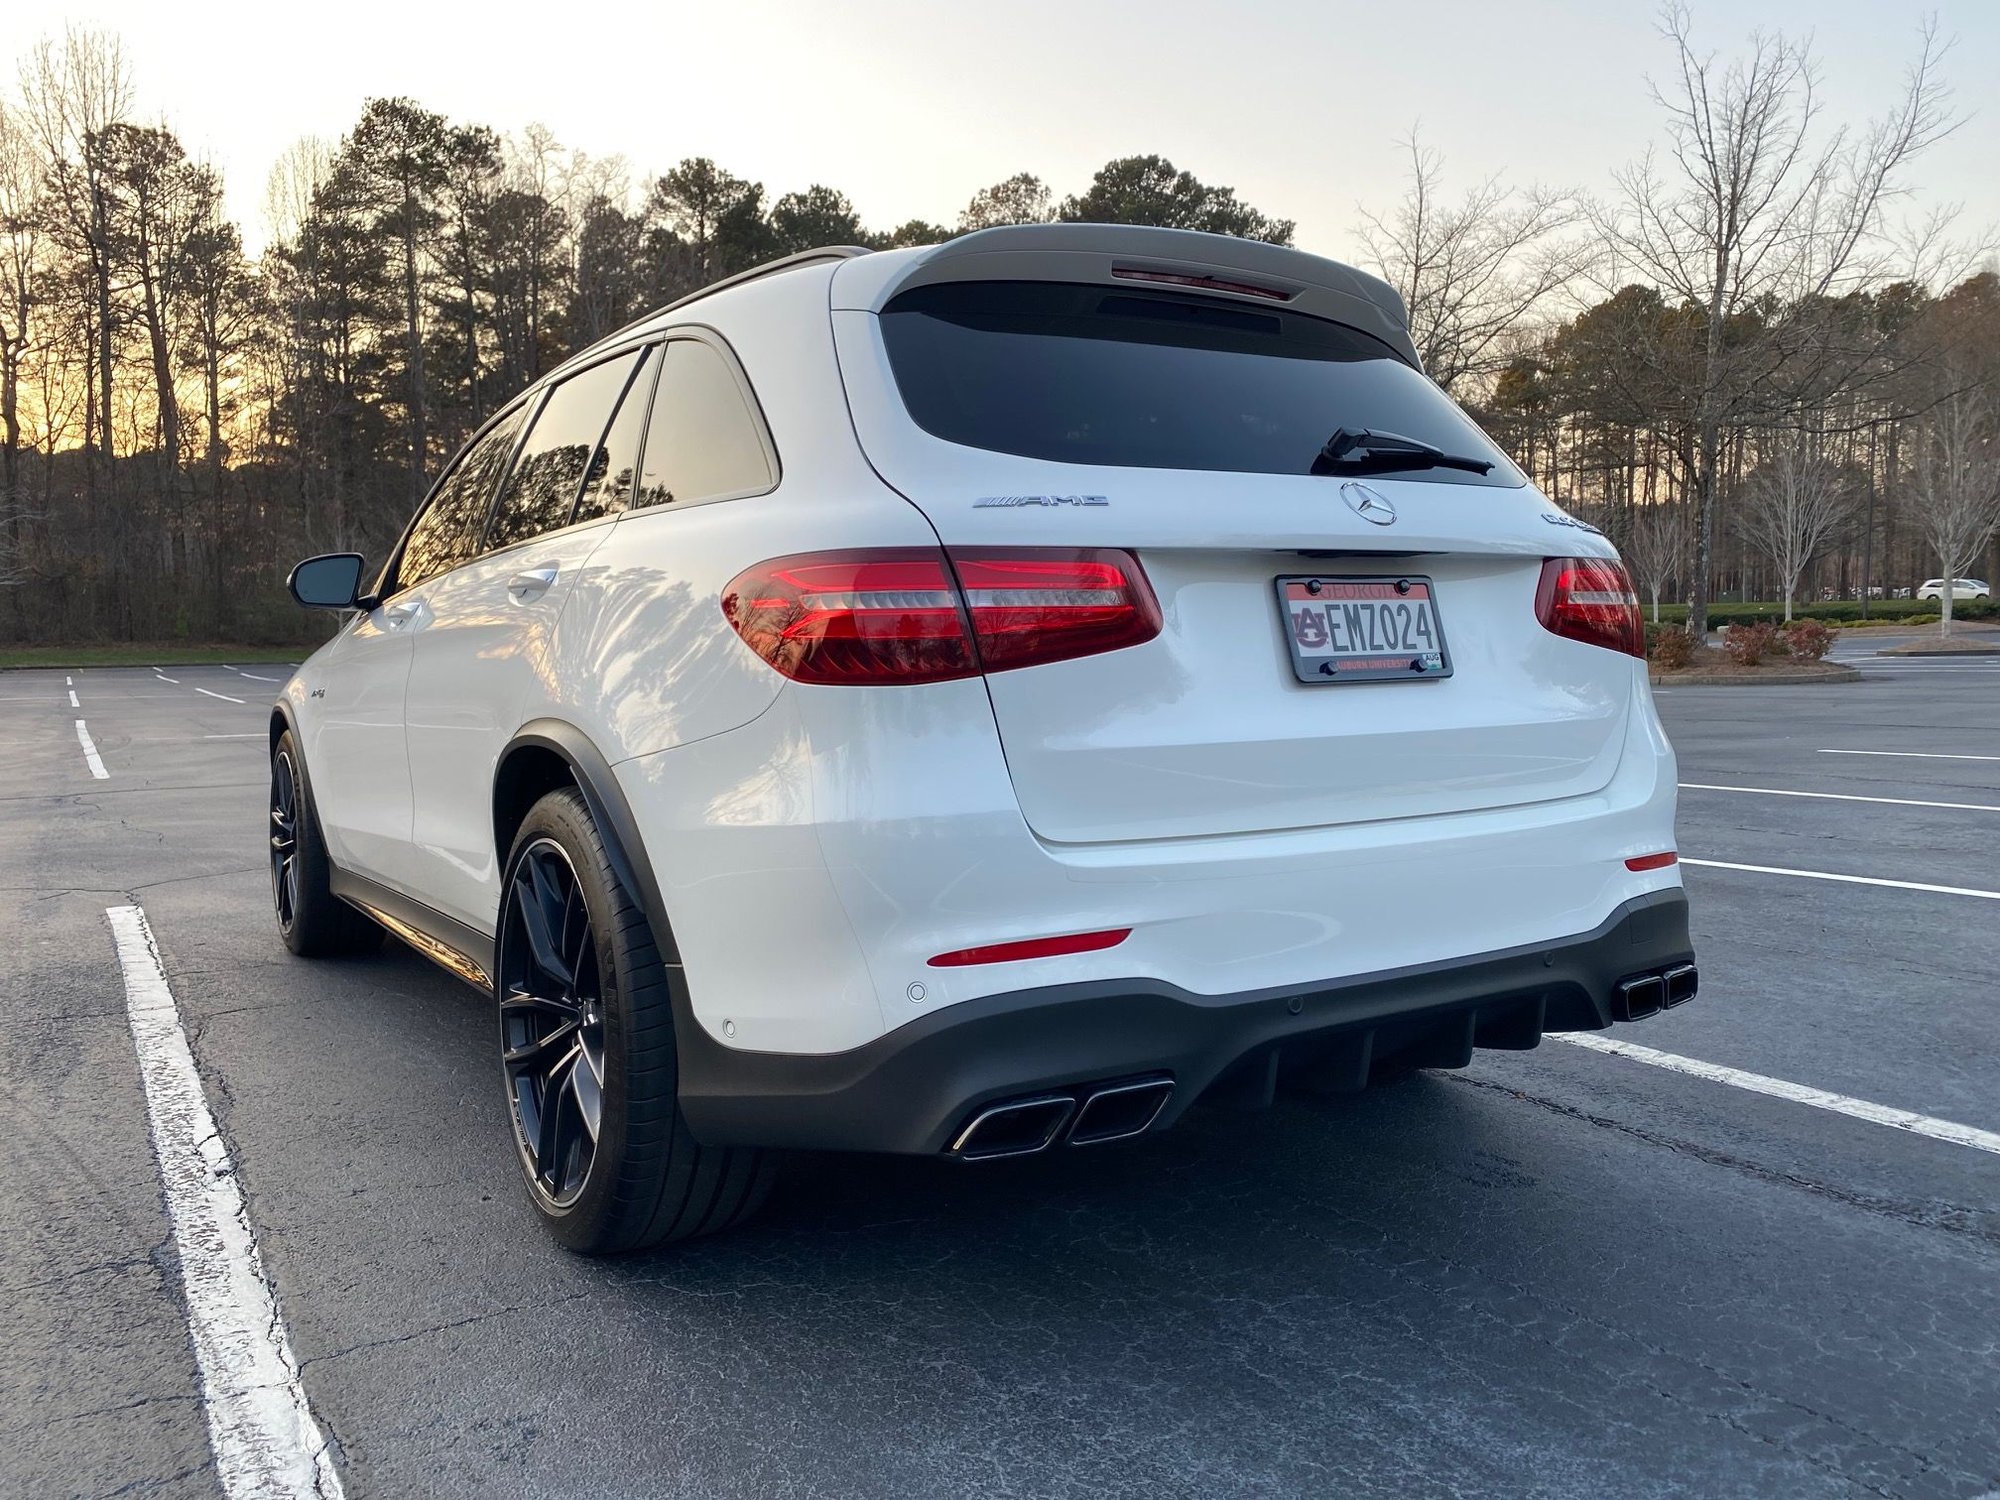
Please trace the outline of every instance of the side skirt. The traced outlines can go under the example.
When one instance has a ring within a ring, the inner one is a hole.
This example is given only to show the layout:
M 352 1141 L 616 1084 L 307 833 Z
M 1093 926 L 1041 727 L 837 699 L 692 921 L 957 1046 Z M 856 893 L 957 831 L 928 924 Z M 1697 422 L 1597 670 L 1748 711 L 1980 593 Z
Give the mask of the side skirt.
M 336 867 L 331 867 L 329 883 L 333 893 L 365 913 L 412 948 L 468 984 L 485 992 L 491 989 L 490 973 L 493 962 L 493 939 L 397 891 Z

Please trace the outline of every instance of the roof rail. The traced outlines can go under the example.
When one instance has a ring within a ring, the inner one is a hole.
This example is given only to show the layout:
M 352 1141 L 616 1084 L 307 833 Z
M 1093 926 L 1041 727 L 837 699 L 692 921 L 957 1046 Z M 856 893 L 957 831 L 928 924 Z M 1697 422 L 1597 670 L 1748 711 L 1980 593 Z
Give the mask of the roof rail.
M 640 327 L 691 303 L 732 287 L 814 263 L 831 260 L 845 260 L 872 253 L 866 246 L 827 246 L 796 253 L 763 263 L 708 284 L 644 315 L 607 336 L 611 338 Z

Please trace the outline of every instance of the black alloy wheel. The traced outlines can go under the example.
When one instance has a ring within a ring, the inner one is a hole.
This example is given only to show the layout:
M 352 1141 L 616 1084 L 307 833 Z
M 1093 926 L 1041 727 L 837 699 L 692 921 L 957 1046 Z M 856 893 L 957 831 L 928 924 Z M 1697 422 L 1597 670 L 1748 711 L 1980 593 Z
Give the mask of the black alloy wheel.
M 563 1210 L 578 1201 L 589 1179 L 605 1120 L 605 1012 L 596 939 L 578 876 L 567 853 L 555 839 L 542 836 L 521 851 L 514 862 L 504 904 L 497 966 L 503 1058 L 518 1147 L 534 1193 L 552 1209 Z
M 296 923 L 300 898 L 299 834 L 298 829 L 301 798 L 297 774 L 289 749 L 281 747 L 273 759 L 270 798 L 270 858 L 275 912 L 282 932 L 290 932 Z

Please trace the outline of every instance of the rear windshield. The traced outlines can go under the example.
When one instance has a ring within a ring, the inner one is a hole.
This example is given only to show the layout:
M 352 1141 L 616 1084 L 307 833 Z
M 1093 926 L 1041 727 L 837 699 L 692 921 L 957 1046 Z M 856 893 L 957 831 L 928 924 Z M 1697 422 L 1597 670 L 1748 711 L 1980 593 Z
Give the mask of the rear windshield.
M 920 428 L 955 443 L 1038 459 L 1096 465 L 1303 475 L 1337 428 L 1393 433 L 1494 465 L 1486 475 L 1441 468 L 1412 470 L 1410 477 L 1446 483 L 1519 486 L 1526 480 L 1448 397 L 1380 341 L 1346 326 L 1292 312 L 1097 286 L 1016 281 L 947 283 L 915 288 L 892 299 L 881 316 L 882 334 L 903 401 Z

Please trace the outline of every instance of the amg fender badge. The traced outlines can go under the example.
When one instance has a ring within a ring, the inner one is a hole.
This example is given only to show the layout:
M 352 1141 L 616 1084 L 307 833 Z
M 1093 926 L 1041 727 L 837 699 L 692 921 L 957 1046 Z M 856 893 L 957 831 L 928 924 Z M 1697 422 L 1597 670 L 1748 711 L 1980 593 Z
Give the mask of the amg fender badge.
M 973 502 L 973 508 L 1060 507 L 1105 506 L 1109 503 L 1107 495 L 995 495 L 978 497 Z

